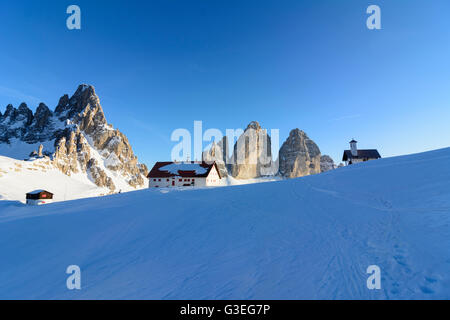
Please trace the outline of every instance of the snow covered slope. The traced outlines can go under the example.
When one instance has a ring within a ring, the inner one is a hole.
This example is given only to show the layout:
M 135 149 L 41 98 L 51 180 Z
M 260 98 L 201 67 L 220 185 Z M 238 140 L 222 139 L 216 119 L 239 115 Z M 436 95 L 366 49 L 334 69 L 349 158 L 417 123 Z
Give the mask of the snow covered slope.
M 110 194 L 109 188 L 102 188 L 97 186 L 83 174 L 75 174 L 73 173 L 69 176 L 62 173 L 59 169 L 54 167 L 51 161 L 47 158 L 37 159 L 33 161 L 22 161 L 0 156 L 0 200 L 16 200 L 25 203 L 25 193 L 41 188 L 54 193 L 54 201 L 62 201 Z
M 450 165 L 450 148 L 437 151 L 358 164 L 317 175 L 283 181 L 198 190 L 163 192 L 159 190 L 145 190 L 96 198 L 57 203 L 40 207 L 28 207 L 16 202 L 0 201 L 0 298 L 76 299 L 95 298 L 201 299 L 205 298 L 242 299 L 338 299 L 450 299 Z M 66 290 L 66 268 L 70 265 L 80 265 L 82 289 L 73 291 Z M 367 290 L 367 266 L 376 264 L 381 268 L 382 290 Z

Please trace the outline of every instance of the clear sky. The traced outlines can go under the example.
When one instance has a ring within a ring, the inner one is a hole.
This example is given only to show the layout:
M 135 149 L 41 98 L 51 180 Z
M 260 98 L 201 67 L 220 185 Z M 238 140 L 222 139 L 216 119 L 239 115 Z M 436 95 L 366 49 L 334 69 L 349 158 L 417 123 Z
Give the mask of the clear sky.
M 257 120 L 267 129 L 280 129 L 280 146 L 293 128 L 301 128 L 317 143 L 323 154 L 330 154 L 337 162 L 352 138 L 358 139 L 360 148 L 378 148 L 382 156 L 399 155 L 450 146 L 450 0 L 416 1 L 390 1 L 212 0 L 86 1 L 1 1 L 0 9 L 0 109 L 3 113 L 8 102 L 17 106 L 24 100 L 33 111 L 41 100 L 53 109 L 63 93 L 72 94 L 80 83 L 94 84 L 108 121 L 127 135 L 140 161 L 150 166 L 157 160 L 168 160 L 174 143 L 170 141 L 171 132 L 180 127 L 193 131 L 193 120 L 202 120 L 204 128 L 245 128 L 250 121 Z M 82 15 L 82 30 L 67 30 L 66 25 L 66 8 L 72 4 L 80 5 Z M 381 6 L 382 30 L 368 30 L 366 26 L 366 9 L 371 3 Z

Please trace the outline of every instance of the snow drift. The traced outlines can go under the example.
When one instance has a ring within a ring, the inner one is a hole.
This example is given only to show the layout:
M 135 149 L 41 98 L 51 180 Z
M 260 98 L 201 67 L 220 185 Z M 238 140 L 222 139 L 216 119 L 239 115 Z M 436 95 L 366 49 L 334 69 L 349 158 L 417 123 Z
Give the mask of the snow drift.
M 0 298 L 47 299 L 369 299 L 450 299 L 450 165 L 450 148 L 436 151 L 363 163 L 307 177 L 276 182 L 189 191 L 145 190 L 96 198 L 62 202 L 40 207 L 28 207 L 18 202 L 0 201 Z M 70 265 L 79 265 L 82 273 L 81 290 L 69 291 L 66 287 L 66 268 Z M 382 274 L 381 290 L 369 290 L 366 285 L 368 265 L 379 265 Z

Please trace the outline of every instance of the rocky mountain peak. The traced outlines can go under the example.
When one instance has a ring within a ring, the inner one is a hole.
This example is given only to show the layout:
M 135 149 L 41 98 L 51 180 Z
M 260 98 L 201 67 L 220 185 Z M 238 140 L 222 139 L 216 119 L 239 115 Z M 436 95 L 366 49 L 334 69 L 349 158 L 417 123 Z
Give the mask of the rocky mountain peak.
M 290 132 L 289 136 L 280 149 L 279 154 L 279 174 L 285 177 L 292 178 L 318 173 L 320 173 L 320 163 L 321 155 L 320 150 L 313 140 L 310 139 L 305 132 L 297 128 Z
M 291 129 L 289 136 L 292 137 L 298 136 L 303 137 L 307 137 L 306 133 L 303 131 L 297 128 L 292 130 Z
M 52 113 L 48 107 L 43 103 L 40 103 L 37 109 L 36 110 L 33 121 L 33 125 L 37 131 L 42 131 L 49 123 L 49 119 L 52 115 Z
M 41 102 L 37 108 L 35 113 L 34 117 L 40 116 L 47 113 L 52 113 L 46 104 Z
M 6 108 L 5 112 L 3 116 L 2 121 L 5 121 L 8 117 L 10 121 L 14 121 L 17 114 L 17 110 L 14 108 L 12 104 L 8 104 Z
M 246 131 L 250 129 L 259 130 L 261 130 L 261 126 L 260 126 L 259 122 L 255 121 L 251 121 L 253 122 L 250 122 L 245 130 Z
M 30 144 L 30 148 L 36 148 L 36 144 L 40 143 L 44 146 L 39 151 L 33 150 L 36 155 L 45 154 L 51 157 L 55 166 L 67 175 L 74 173 L 86 173 L 95 184 L 101 187 L 106 187 L 113 191 L 120 188 L 144 186 L 145 181 L 143 176 L 147 174 L 147 166 L 138 163 L 137 159 L 126 136 L 107 122 L 98 97 L 93 86 L 81 84 L 71 97 L 66 94 L 61 97 L 53 113 L 44 103 L 40 103 L 34 115 L 24 102 L 16 110 L 12 105 L 8 105 L 4 114 L 0 119 L 0 143 L 10 144 L 12 150 L 17 140 Z
M 231 162 L 231 175 L 236 178 L 241 179 L 255 178 L 273 174 L 273 164 L 271 152 L 271 140 L 266 130 L 261 128 L 260 124 L 256 121 L 249 122 L 249 124 L 243 134 L 239 137 L 234 146 Z
M 82 84 L 77 89 L 69 101 L 69 104 L 80 108 L 77 112 L 81 112 L 83 108 L 89 104 L 92 105 L 99 105 L 99 99 L 95 92 L 95 91 L 94 87 L 90 85 Z
M 55 112 L 56 114 L 60 114 L 69 109 L 69 100 L 70 100 L 68 95 L 66 94 L 64 94 L 59 100 L 57 107 L 55 108 Z
M 321 172 L 324 172 L 336 169 L 337 167 L 334 162 L 332 158 L 328 155 L 322 155 L 321 157 L 320 164 Z
M 73 95 L 69 99 L 68 95 L 63 95 L 60 99 L 58 105 L 55 110 L 56 115 L 62 120 L 72 119 L 79 114 L 86 111 L 87 107 L 90 110 L 94 110 L 102 115 L 103 120 L 105 120 L 101 122 L 106 123 L 99 99 L 95 92 L 94 86 L 82 84 L 77 89 Z
M 16 120 L 23 121 L 23 125 L 26 126 L 30 125 L 33 119 L 33 113 L 28 107 L 26 103 L 21 103 L 18 108 L 17 111 L 17 115 Z
M 23 102 L 19 105 L 18 109 L 18 113 L 22 114 L 26 114 L 32 111 L 30 110 L 25 102 Z

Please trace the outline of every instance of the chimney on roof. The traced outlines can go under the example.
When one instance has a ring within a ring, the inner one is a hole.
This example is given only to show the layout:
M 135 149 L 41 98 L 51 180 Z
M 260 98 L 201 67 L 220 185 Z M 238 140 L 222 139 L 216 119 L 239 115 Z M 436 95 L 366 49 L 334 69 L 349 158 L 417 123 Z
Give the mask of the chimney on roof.
M 354 139 L 353 138 L 351 142 L 350 140 L 351 155 L 356 157 L 358 155 L 357 146 L 357 141 Z

